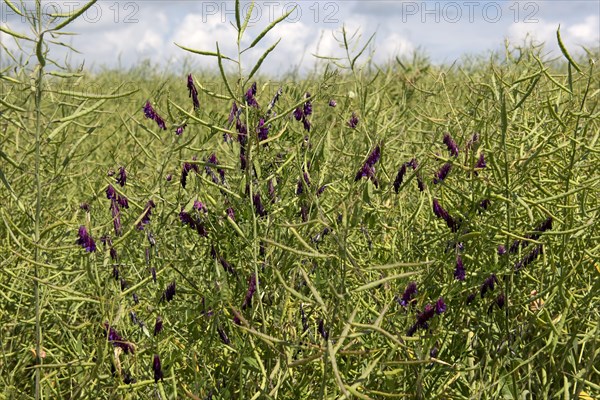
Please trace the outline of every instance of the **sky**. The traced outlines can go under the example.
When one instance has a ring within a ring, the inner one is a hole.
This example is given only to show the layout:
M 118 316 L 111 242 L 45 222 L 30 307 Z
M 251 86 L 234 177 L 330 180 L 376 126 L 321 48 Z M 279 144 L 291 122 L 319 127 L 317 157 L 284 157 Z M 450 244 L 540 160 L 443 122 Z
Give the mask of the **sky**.
M 545 43 L 548 57 L 561 56 L 555 34 L 560 24 L 562 40 L 572 54 L 583 53 L 582 47 L 600 47 L 600 0 L 576 1 L 551 0 L 533 1 L 498 0 L 494 1 L 433 1 L 371 0 L 355 1 L 305 0 L 301 1 L 256 1 L 244 36 L 241 41 L 241 49 L 247 48 L 258 34 L 273 21 L 291 11 L 290 15 L 274 28 L 254 47 L 243 53 L 242 64 L 249 70 L 263 53 L 279 39 L 279 43 L 263 64 L 261 72 L 276 75 L 294 70 L 304 73 L 313 70 L 317 64 L 324 65 L 323 57 L 346 58 L 345 49 L 341 46 L 343 27 L 347 33 L 350 48 L 357 51 L 374 35 L 365 57 L 369 54 L 377 64 L 398 58 L 411 57 L 416 50 L 436 63 L 451 63 L 466 55 L 486 54 L 492 51 L 501 51 L 507 39 L 512 45 L 522 45 L 527 39 Z M 221 54 L 237 59 L 238 50 L 233 1 L 152 0 L 136 1 L 100 0 L 67 29 L 77 34 L 57 38 L 78 50 L 80 54 L 70 52 L 68 60 L 71 66 L 85 62 L 85 66 L 92 69 L 125 67 L 130 68 L 145 59 L 167 68 L 181 68 L 186 58 L 191 59 L 195 68 L 213 69 L 217 66 L 215 58 L 193 55 L 176 46 L 214 52 L 218 43 Z M 0 0 L 0 26 L 19 32 L 29 33 L 28 24 Z M 69 13 L 83 5 L 84 1 L 67 0 L 63 1 L 43 1 L 45 12 Z M 10 51 L 16 51 L 17 45 L 11 37 L 0 31 L 0 42 Z M 66 61 L 67 50 L 53 47 L 51 54 L 57 60 Z M 250 11 L 250 3 L 242 0 L 241 7 L 243 13 Z M 1 62 L 7 63 L 6 49 L 0 49 Z M 224 62 L 227 69 L 238 68 L 232 63 Z M 24 5 L 31 10 L 35 2 L 27 1 Z

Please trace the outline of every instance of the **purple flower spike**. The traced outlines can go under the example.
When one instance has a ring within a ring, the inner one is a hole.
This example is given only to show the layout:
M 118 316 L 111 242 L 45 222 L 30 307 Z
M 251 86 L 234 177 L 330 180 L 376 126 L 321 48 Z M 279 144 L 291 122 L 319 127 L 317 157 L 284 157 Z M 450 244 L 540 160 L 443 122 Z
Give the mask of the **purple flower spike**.
M 88 252 L 95 252 L 96 250 L 96 246 L 94 241 L 87 231 L 86 227 L 82 225 L 79 229 L 78 233 L 79 237 L 76 242 L 76 244 L 80 245 Z
M 163 321 L 161 317 L 159 316 L 157 316 L 154 329 L 154 336 L 156 336 L 162 332 L 163 328 Z
M 326 330 L 324 320 L 320 319 L 319 318 L 318 329 L 318 330 L 324 340 L 327 341 L 329 336 L 329 332 Z
M 399 302 L 400 306 L 406 307 L 411 303 L 414 297 L 418 292 L 417 286 L 416 282 L 410 282 L 407 286 Z
M 114 347 L 118 347 L 122 349 L 125 354 L 130 354 L 128 353 L 134 354 L 134 348 L 133 344 L 126 341 L 119 335 L 117 331 L 106 322 L 105 321 L 104 327 L 107 333 L 107 337 L 108 341 L 112 343 Z
M 161 363 L 159 355 L 155 354 L 153 360 L 153 364 L 154 378 L 156 384 L 159 380 L 163 380 L 163 373 L 161 367 Z
M 355 128 L 356 128 L 359 122 L 359 119 L 354 112 L 353 112 L 348 122 L 348 126 L 354 129 Z
M 256 292 L 257 284 L 257 279 L 255 274 L 253 274 L 249 277 L 248 282 L 248 288 L 244 301 L 242 305 L 242 309 L 245 309 L 251 305 L 252 298 L 255 292 Z
M 458 147 L 456 143 L 452 138 L 449 133 L 445 133 L 443 138 L 443 142 L 447 147 L 449 151 L 452 156 L 457 157 L 459 152 L 459 151 Z
M 116 179 L 116 183 L 117 183 L 122 187 L 124 187 L 126 183 L 127 175 L 125 168 L 122 165 L 119 169 L 119 173 Z
M 506 249 L 504 245 L 499 245 L 497 250 L 497 254 L 501 256 L 502 255 L 506 254 Z
M 442 297 L 440 297 L 437 301 L 435 306 L 435 310 L 436 314 L 440 315 L 446 311 L 447 307 Z
M 482 151 L 479 156 L 478 160 L 475 166 L 475 168 L 479 168 L 481 169 L 486 167 L 486 162 L 484 157 L 484 153 Z
M 456 261 L 456 267 L 454 273 L 455 280 L 464 281 L 466 276 L 466 272 L 463 264 L 462 257 L 458 254 Z
M 267 214 L 266 210 L 265 210 L 261 201 L 261 198 L 259 193 L 255 193 L 253 197 L 253 202 L 255 210 L 256 213 L 261 217 L 265 217 Z
M 443 181 L 447 176 L 452 168 L 452 164 L 450 163 L 445 163 L 438 171 L 435 176 L 433 182 L 435 184 L 437 184 Z
M 139 230 L 143 230 L 145 226 L 146 225 L 150 223 L 150 217 L 153 209 L 156 207 L 155 203 L 151 200 L 149 200 L 146 205 L 141 221 L 138 223 L 137 228 Z
M 166 130 L 166 125 L 164 121 L 156 112 L 153 108 L 149 100 L 145 103 L 144 109 L 144 113 L 146 117 L 146 118 L 153 119 L 161 129 Z
M 245 95 L 245 97 L 247 105 L 252 107 L 259 108 L 259 104 L 257 102 L 255 98 L 257 91 L 257 86 L 255 81 L 250 88 L 248 90 Z
M 270 126 L 269 125 L 265 126 L 265 122 L 263 118 L 261 118 L 258 125 L 257 130 L 259 140 L 262 141 L 266 140 L 268 137 L 269 130 Z
M 228 123 L 230 124 L 233 122 L 234 118 L 236 118 L 238 114 L 238 107 L 235 101 L 234 101 L 232 105 L 228 119 Z
M 297 107 L 294 111 L 293 114 L 294 118 L 298 121 L 301 121 L 304 116 L 304 113 L 302 108 L 301 107 Z
M 109 184 L 106 190 L 106 195 L 109 200 L 113 200 L 116 199 L 116 191 L 114 187 L 110 184 Z
M 189 74 L 188 77 L 187 82 L 187 86 L 189 93 L 189 97 L 191 97 L 193 102 L 194 110 L 197 110 L 200 106 L 198 98 L 198 92 L 195 86 L 192 74 Z
M 495 284 L 499 282 L 498 281 L 497 277 L 492 273 L 489 277 L 485 279 L 482 285 L 480 290 L 481 296 L 482 299 L 488 291 L 493 291 L 495 287 Z
M 235 213 L 233 208 L 229 207 L 226 211 L 228 217 L 235 221 Z
M 402 184 L 404 176 L 406 173 L 406 169 L 407 165 L 405 162 L 399 169 L 393 184 L 394 189 L 395 193 L 399 192 L 400 185 Z
M 163 298 L 168 302 L 170 302 L 174 297 L 176 293 L 176 285 L 175 280 L 168 285 L 163 294 Z
M 176 128 L 176 132 L 175 130 L 176 135 L 180 136 L 183 132 L 186 127 L 187 127 L 187 123 L 184 123 Z
M 422 312 L 418 314 L 417 319 L 417 323 L 420 328 L 426 329 L 428 326 L 427 320 L 428 322 L 434 316 L 436 312 L 436 308 L 430 304 L 426 304 Z

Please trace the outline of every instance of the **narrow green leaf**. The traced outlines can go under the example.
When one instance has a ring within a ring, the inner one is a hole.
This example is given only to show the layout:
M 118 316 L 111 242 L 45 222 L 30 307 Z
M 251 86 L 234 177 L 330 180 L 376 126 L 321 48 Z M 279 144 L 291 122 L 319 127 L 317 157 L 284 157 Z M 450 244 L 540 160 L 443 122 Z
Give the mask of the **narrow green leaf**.
M 223 59 L 229 60 L 237 63 L 237 61 L 232 59 L 232 58 L 225 56 L 216 52 L 206 51 L 193 49 L 174 43 L 176 46 L 184 50 L 192 53 L 206 56 L 219 57 L 219 56 Z
M 4 0 L 7 5 L 17 14 L 21 16 L 25 16 L 24 15 L 12 2 L 13 1 L 8 0 Z
M 2 32 L 19 39 L 21 39 L 29 41 L 34 41 L 34 40 L 24 35 L 20 34 L 0 25 L 0 32 Z
M 241 38 L 246 29 L 252 14 L 254 7 L 254 0 L 251 1 L 248 11 L 245 17 L 244 21 L 240 30 L 239 29 L 238 41 L 242 39 Z
M 275 20 L 264 29 L 254 40 L 250 45 L 250 46 L 242 51 L 243 52 L 252 48 L 258 44 L 263 37 L 272 29 L 291 14 L 293 12 L 297 9 L 295 5 L 291 10 Z
M 85 5 L 80 9 L 72 14 L 69 13 L 70 17 L 58 25 L 51 29 L 53 31 L 57 31 L 63 28 L 75 20 L 93 5 L 98 1 L 96 0 L 91 0 L 90 2 Z
M 233 92 L 225 74 L 225 73 L 222 62 L 222 58 L 219 47 L 218 42 L 216 43 L 217 51 L 218 63 L 220 72 L 224 83 L 227 89 L 230 94 L 232 99 L 236 100 L 236 97 Z
M 281 40 L 280 38 L 278 41 L 265 51 L 256 64 L 253 68 L 245 82 L 247 84 L 254 75 L 258 70 L 270 52 L 272 52 Z

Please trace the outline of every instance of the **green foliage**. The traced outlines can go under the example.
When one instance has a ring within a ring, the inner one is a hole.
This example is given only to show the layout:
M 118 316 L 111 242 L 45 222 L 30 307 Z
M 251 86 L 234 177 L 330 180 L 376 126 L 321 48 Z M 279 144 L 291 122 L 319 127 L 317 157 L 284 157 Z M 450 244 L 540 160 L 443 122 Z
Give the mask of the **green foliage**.
M 246 70 L 242 58 L 210 50 L 183 49 L 214 58 L 221 72 L 213 77 L 192 73 L 201 104 L 195 111 L 186 89 L 186 77 L 160 74 L 145 67 L 130 72 L 58 73 L 42 68 L 50 63 L 40 30 L 34 92 L 26 65 L 0 75 L 5 88 L 0 98 L 0 232 L 1 338 L 0 385 L 6 398 L 38 396 L 48 398 L 218 398 L 560 398 L 598 396 L 599 321 L 599 153 L 598 74 L 593 64 L 576 63 L 563 46 L 568 63 L 542 61 L 539 48 L 509 48 L 504 60 L 477 60 L 451 66 L 435 66 L 419 56 L 372 70 L 364 59 L 368 42 L 355 44 L 344 34 L 348 60 L 302 81 L 272 82 L 256 76 L 258 108 L 248 104 L 247 93 L 262 61 Z M 107 190 L 110 184 L 130 205 L 119 209 L 123 235 L 116 235 Z M 409 335 L 420 313 L 442 296 L 448 309 Z M 80 226 L 86 226 L 98 249 L 89 253 L 76 243 Z M 374 178 L 356 176 L 377 146 L 382 154 L 374 165 Z M 166 131 L 143 115 L 147 99 L 166 122 Z M 415 280 L 419 291 L 406 308 L 398 303 L 408 283 Z M 238 121 L 247 127 L 246 164 L 241 168 Z M 435 198 L 458 225 L 454 230 L 432 212 Z M 396 193 L 393 184 L 399 169 L 415 157 L 419 166 L 408 168 Z M 310 130 L 293 113 L 311 103 Z M 459 147 L 458 157 L 451 156 L 442 140 L 447 131 Z M 237 6 L 236 24 L 239 44 L 248 22 Z M 465 281 L 455 280 L 454 271 L 459 254 L 467 271 Z M 492 273 L 499 279 L 494 289 L 481 296 L 481 286 Z M 444 163 L 453 165 L 447 177 L 435 185 L 432 180 Z M 159 354 L 164 378 L 155 382 L 152 361 Z M 139 229 L 151 199 L 156 205 L 143 229 Z M 128 171 L 125 186 L 115 183 L 121 166 Z M 266 139 L 258 139 L 260 119 L 270 128 Z M 237 76 L 226 74 L 225 62 L 238 65 Z M 252 300 L 246 300 L 253 276 L 258 278 Z M 107 322 L 126 343 L 107 336 Z M 164 291 L 175 281 L 176 293 L 170 302 Z M 256 210 L 258 193 L 267 214 L 262 217 Z M 156 317 L 162 317 L 163 331 L 154 335 Z M 228 122 L 233 100 L 241 111 Z M 184 189 L 180 180 L 185 163 L 189 171 Z M 182 224 L 182 212 L 189 214 L 194 226 Z M 355 129 L 347 124 L 353 112 L 359 119 Z M 536 230 L 551 216 L 552 228 Z M 498 255 L 498 245 L 517 251 Z M 204 203 L 207 212 L 194 208 L 195 200 Z M 483 153 L 486 167 L 474 168 Z M 130 343 L 135 354 L 122 351 Z M 187 123 L 181 136 L 174 131 Z

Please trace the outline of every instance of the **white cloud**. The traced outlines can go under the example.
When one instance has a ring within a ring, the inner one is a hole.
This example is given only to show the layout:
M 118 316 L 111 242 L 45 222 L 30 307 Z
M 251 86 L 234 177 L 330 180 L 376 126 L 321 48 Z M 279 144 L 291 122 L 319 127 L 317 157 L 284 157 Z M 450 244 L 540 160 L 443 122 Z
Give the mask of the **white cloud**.
M 567 31 L 570 36 L 572 36 L 573 40 L 583 43 L 595 43 L 597 46 L 600 39 L 600 21 L 598 16 L 591 15 L 585 18 L 585 20 L 581 23 L 576 24 L 568 28 Z

